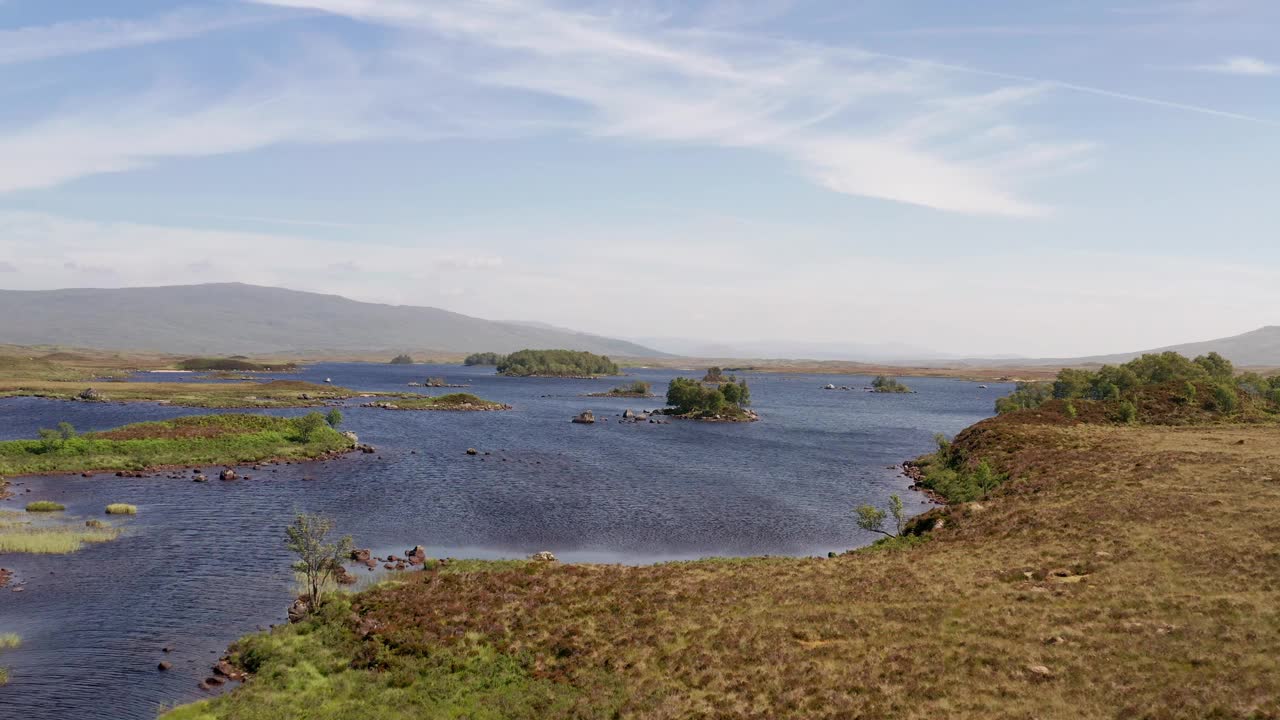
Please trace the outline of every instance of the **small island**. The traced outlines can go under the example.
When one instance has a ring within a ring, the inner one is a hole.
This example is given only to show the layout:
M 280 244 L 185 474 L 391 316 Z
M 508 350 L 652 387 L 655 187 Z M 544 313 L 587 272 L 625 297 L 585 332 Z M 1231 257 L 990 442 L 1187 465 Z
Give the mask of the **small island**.
M 469 366 L 495 366 L 500 364 L 505 360 L 506 356 L 495 352 L 480 352 L 468 355 L 464 360 L 464 365 Z
M 663 411 L 665 414 L 687 419 L 726 422 L 750 422 L 758 420 L 759 416 L 747 407 L 750 403 L 750 391 L 745 381 L 739 381 L 731 377 L 712 387 L 691 378 L 678 377 L 671 380 L 667 391 L 667 403 L 670 407 Z
M 616 387 L 606 392 L 592 393 L 588 393 L 588 397 L 643 398 L 657 397 L 652 392 L 650 383 L 638 380 L 626 385 Z
M 874 379 L 871 386 L 873 391 L 879 393 L 910 393 L 915 392 L 910 388 L 896 379 L 881 374 Z
M 212 371 L 225 372 L 229 371 L 244 372 L 297 372 L 298 366 L 294 363 L 288 362 L 275 364 L 258 362 L 253 361 L 243 356 L 233 356 L 225 358 L 211 358 L 203 357 L 186 359 L 176 363 L 175 367 L 179 370 L 185 371 L 206 372 Z
M 589 378 L 622 374 L 619 366 L 607 357 L 583 351 L 575 351 L 559 349 L 547 350 L 535 350 L 525 349 L 501 358 L 496 368 L 498 373 L 505 376 L 524 377 Z
M 393 400 L 368 402 L 363 407 L 372 407 L 390 410 L 494 411 L 512 409 L 509 405 L 486 400 L 470 393 L 453 393 L 434 397 L 411 394 L 399 395 Z
M 389 364 L 399 365 L 414 364 L 414 360 L 409 354 L 399 354 L 390 360 Z

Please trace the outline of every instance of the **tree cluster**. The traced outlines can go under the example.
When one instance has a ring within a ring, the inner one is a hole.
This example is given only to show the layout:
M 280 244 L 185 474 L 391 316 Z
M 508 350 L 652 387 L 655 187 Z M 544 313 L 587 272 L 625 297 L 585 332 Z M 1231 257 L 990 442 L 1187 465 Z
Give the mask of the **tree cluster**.
M 506 356 L 495 352 L 480 352 L 468 355 L 464 360 L 464 365 L 469 366 L 495 366 L 500 364 L 505 360 Z
M 607 357 L 588 352 L 557 349 L 551 350 L 531 350 L 527 349 L 518 351 L 502 358 L 497 365 L 497 370 L 500 374 L 514 376 L 543 376 L 572 377 L 621 374 L 619 366 Z
M 718 415 L 730 409 L 740 409 L 750 405 L 750 391 L 746 382 L 732 379 L 710 387 L 690 378 L 678 377 L 670 381 L 667 393 L 667 403 L 675 413 L 683 415 L 688 414 L 706 416 Z

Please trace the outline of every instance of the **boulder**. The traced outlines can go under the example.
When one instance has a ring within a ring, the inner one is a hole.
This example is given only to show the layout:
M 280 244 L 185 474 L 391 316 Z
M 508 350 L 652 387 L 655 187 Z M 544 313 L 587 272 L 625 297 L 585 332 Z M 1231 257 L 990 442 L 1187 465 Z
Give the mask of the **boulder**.
M 556 562 L 557 558 L 549 551 L 541 551 L 530 556 L 529 559 L 533 561 L 544 562 Z
M 77 397 L 82 400 L 96 401 L 101 399 L 101 394 L 93 388 L 89 387 L 79 393 Z
M 581 424 L 593 424 L 595 420 L 594 414 L 588 410 L 582 412 L 571 420 L 571 422 Z
M 418 545 L 405 552 L 406 558 L 411 564 L 421 564 L 425 562 L 427 556 L 424 546 Z
M 291 604 L 288 610 L 288 618 L 291 623 L 297 623 L 304 619 L 310 612 L 310 608 L 309 604 L 305 598 L 299 597 Z
M 371 559 L 371 551 L 368 549 L 353 549 L 350 558 L 353 560 L 364 563 Z
M 1043 665 L 1029 665 L 1026 669 L 1031 676 L 1036 679 L 1048 679 L 1053 677 L 1052 671 L 1047 667 Z
M 161 661 L 157 667 L 159 671 L 166 671 L 171 669 L 172 665 L 169 661 Z
M 345 431 L 341 434 L 348 439 L 353 447 L 360 446 L 359 439 L 357 434 L 351 431 Z
M 220 479 L 226 481 L 237 480 L 237 475 L 233 469 L 227 468 L 221 471 L 219 475 Z
M 630 420 L 635 419 L 636 415 L 632 410 L 627 408 L 622 415 L 623 419 L 627 419 Z
M 478 453 L 477 449 L 473 448 L 469 448 L 466 450 L 466 454 L 469 455 L 474 456 L 478 454 Z
M 197 474 L 193 477 L 193 481 L 200 483 L 207 482 L 208 478 L 203 474 Z

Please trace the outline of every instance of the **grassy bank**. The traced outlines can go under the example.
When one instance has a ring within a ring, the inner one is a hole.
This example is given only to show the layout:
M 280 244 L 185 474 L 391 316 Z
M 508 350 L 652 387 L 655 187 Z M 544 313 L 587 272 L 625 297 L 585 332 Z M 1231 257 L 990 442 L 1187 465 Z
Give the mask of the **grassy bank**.
M 511 409 L 508 405 L 483 399 L 471 393 L 452 393 L 439 396 L 405 395 L 392 400 L 376 402 L 372 404 L 394 410 L 431 410 L 454 411 L 489 411 Z
M 415 572 L 399 583 L 368 590 L 322 617 L 247 639 L 237 647 L 239 661 L 257 674 L 247 686 L 227 696 L 179 710 L 170 719 L 279 717 L 296 707 L 310 708 L 306 717 L 639 718 L 845 718 L 1271 718 L 1280 715 L 1280 540 L 1274 511 L 1280 501 L 1280 429 L 1271 423 L 1171 427 L 1062 422 L 1024 411 L 984 422 L 957 438 L 955 451 L 1002 477 L 981 502 L 948 507 L 929 540 L 900 549 L 874 548 L 829 559 L 711 560 L 640 567 L 540 564 L 505 565 L 488 572 Z
M 216 408 L 267 408 L 320 406 L 330 401 L 356 397 L 359 393 L 345 388 L 291 380 L 275 380 L 267 382 L 220 382 L 216 383 L 162 382 L 119 382 L 97 383 L 0 378 L 0 397 L 39 397 L 63 400 L 82 400 L 124 402 L 157 402 L 187 407 Z M 94 392 L 85 395 L 90 388 Z
M 132 470 L 171 465 L 227 465 L 254 462 L 272 458 L 309 459 L 349 448 L 351 441 L 322 421 L 236 414 L 185 417 L 167 421 L 139 423 L 107 431 L 76 435 L 73 429 L 45 433 L 41 439 L 0 441 L 0 477 L 34 473 Z

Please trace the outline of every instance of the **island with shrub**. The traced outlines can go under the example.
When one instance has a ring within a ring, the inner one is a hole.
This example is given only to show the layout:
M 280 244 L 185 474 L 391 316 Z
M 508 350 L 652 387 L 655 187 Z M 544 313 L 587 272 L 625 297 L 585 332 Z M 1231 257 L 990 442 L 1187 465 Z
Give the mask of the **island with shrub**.
M 879 375 L 873 381 L 871 385 L 872 390 L 877 393 L 914 393 L 912 389 L 894 378 L 884 375 Z
M 758 420 L 759 416 L 748 408 L 751 401 L 749 388 L 745 380 L 739 381 L 733 376 L 716 375 L 720 380 L 714 383 L 682 377 L 673 378 L 669 384 L 666 399 L 668 407 L 662 413 L 686 419 L 725 422 L 750 422 Z
M 469 366 L 496 366 L 500 364 L 505 360 L 506 356 L 495 352 L 479 352 L 468 355 L 464 360 L 464 365 Z
M 498 374 L 506 376 L 519 377 L 592 378 L 622 374 L 619 366 L 607 357 L 588 352 L 559 349 L 543 350 L 524 349 L 501 358 L 496 367 Z
M 657 397 L 652 392 L 651 384 L 645 381 L 638 380 L 628 384 L 613 388 L 606 392 L 590 393 L 586 395 L 590 397 L 638 398 L 648 398 Z

